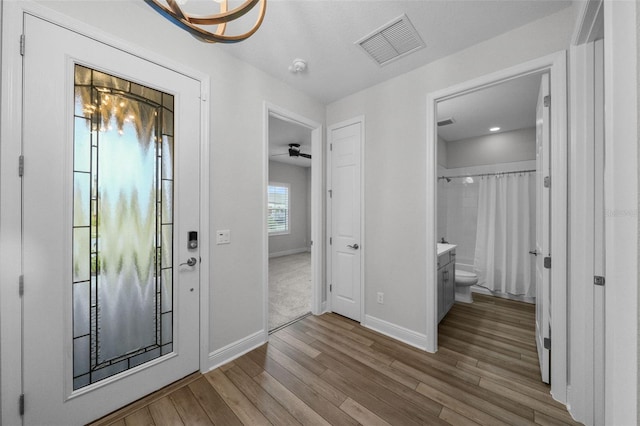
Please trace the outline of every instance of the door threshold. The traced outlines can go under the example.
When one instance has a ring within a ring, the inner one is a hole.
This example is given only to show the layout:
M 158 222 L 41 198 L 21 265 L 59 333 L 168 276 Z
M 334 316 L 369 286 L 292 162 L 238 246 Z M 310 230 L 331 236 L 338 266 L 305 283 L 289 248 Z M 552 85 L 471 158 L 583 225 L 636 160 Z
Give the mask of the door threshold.
M 289 326 L 313 314 L 310 312 L 308 312 L 286 323 L 276 327 L 268 332 L 269 335 Z

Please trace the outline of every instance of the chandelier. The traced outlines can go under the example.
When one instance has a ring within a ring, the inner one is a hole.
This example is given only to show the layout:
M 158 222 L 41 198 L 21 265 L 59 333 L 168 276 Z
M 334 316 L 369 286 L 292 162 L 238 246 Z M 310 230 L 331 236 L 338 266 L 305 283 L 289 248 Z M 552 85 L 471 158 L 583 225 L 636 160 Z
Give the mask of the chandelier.
M 203 41 L 213 43 L 235 43 L 246 39 L 256 32 L 263 20 L 266 8 L 266 0 L 247 0 L 241 5 L 231 10 L 228 10 L 228 0 L 215 0 L 215 3 L 219 3 L 219 13 L 202 16 L 195 16 L 187 13 L 181 8 L 188 0 L 146 0 L 144 1 L 165 17 L 197 38 Z M 260 3 L 259 11 L 257 20 L 253 27 L 248 31 L 242 34 L 236 35 L 225 35 L 226 24 L 241 17 L 251 10 L 257 3 Z M 204 26 L 213 25 L 217 25 L 215 32 L 210 32 L 200 26 Z

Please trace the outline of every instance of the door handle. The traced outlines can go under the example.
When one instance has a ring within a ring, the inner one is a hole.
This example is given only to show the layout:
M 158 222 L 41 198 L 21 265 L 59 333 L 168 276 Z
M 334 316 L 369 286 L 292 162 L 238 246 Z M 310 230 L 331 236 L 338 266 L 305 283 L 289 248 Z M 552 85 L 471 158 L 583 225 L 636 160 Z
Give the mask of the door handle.
M 535 256 L 539 255 L 538 254 L 537 250 L 533 250 L 529 251 L 529 254 L 531 254 Z
M 180 264 L 179 266 L 187 265 L 192 267 L 196 265 L 197 264 L 197 260 L 195 257 L 191 257 L 185 262 Z
M 353 245 L 348 245 L 346 246 L 355 250 L 359 249 L 359 245 L 357 243 Z

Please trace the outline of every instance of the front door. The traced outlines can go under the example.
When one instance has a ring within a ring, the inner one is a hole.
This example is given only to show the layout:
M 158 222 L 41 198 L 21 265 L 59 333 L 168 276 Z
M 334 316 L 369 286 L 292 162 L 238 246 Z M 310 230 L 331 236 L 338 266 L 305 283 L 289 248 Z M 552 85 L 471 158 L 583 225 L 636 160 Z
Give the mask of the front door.
M 545 265 L 545 257 L 550 257 L 550 184 L 545 184 L 545 178 L 549 183 L 550 173 L 550 144 L 549 107 L 548 98 L 550 90 L 549 85 L 549 74 L 543 74 L 541 81 L 536 112 L 536 167 L 537 171 L 536 182 L 536 314 L 536 341 L 542 381 L 550 384 L 550 349 L 551 317 L 550 274 L 549 265 Z
M 331 310 L 337 313 L 357 321 L 361 321 L 361 212 L 361 165 L 362 121 L 356 121 L 334 126 L 328 130 L 331 147 L 332 214 L 332 239 L 331 243 L 332 263 L 331 298 Z
M 199 229 L 199 196 L 200 82 L 176 72 L 27 14 L 23 23 L 27 48 L 24 56 L 23 129 L 24 176 L 23 181 L 23 390 L 25 401 L 24 424 L 83 424 L 102 416 L 199 369 L 199 256 L 196 248 L 188 248 L 188 233 Z

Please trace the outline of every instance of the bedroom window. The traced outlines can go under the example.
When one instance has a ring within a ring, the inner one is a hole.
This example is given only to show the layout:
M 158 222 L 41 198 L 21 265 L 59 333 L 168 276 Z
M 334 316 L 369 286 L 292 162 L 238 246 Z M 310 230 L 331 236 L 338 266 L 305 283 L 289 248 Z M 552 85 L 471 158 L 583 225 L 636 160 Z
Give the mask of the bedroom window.
M 269 235 L 289 234 L 289 210 L 290 206 L 289 198 L 290 188 L 289 184 L 281 183 L 270 183 L 268 186 L 268 231 Z

